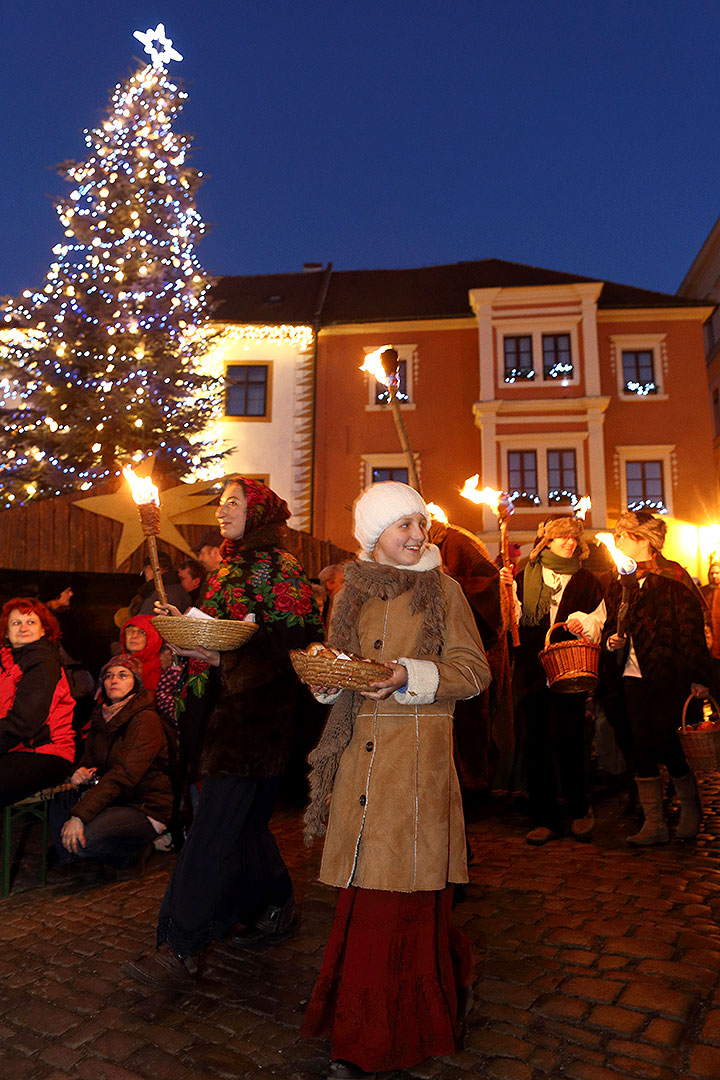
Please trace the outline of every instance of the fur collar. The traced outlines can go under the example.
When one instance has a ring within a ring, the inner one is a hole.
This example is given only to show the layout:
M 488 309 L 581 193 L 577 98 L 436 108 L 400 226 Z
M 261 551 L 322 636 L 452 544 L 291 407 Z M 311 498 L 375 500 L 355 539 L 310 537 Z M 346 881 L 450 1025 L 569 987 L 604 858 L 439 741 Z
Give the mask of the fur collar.
M 415 655 L 422 657 L 437 654 L 441 651 L 445 630 L 445 603 L 440 577 L 441 571 L 437 566 L 418 572 L 418 568 L 397 568 L 380 564 L 374 561 L 358 560 L 345 566 L 345 585 L 335 601 L 329 644 L 350 652 L 359 653 L 357 626 L 360 610 L 368 599 L 392 600 L 411 590 L 411 610 L 413 614 L 423 613 L 422 628 Z

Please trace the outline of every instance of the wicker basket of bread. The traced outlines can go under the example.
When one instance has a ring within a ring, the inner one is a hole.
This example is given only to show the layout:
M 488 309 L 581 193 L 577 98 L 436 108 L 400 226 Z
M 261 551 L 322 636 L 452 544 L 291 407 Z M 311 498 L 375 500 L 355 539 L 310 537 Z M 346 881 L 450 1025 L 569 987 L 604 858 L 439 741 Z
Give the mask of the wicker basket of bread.
M 388 665 L 343 652 L 320 643 L 314 643 L 305 650 L 290 650 L 290 658 L 295 670 L 301 680 L 311 685 L 323 687 L 364 691 L 370 690 L 372 683 L 385 681 L 392 674 L 392 670 Z
M 226 619 L 202 618 L 192 618 L 185 616 L 157 616 L 152 619 L 153 624 L 163 638 L 170 644 L 179 648 L 194 649 L 199 647 L 222 652 L 235 650 L 241 647 L 257 630 L 257 623 Z

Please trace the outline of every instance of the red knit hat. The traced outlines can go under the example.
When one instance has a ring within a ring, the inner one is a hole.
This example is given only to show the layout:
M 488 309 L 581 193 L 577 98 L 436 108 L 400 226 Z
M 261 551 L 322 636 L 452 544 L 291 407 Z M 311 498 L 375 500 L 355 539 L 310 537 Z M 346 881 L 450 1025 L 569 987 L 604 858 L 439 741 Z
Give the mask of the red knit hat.
M 135 656 L 124 652 L 118 654 L 110 659 L 103 667 L 100 672 L 98 691 L 98 697 L 102 694 L 104 681 L 110 670 L 116 667 L 122 667 L 128 670 L 134 676 L 135 682 L 135 691 L 138 692 L 143 689 L 142 664 L 140 660 Z

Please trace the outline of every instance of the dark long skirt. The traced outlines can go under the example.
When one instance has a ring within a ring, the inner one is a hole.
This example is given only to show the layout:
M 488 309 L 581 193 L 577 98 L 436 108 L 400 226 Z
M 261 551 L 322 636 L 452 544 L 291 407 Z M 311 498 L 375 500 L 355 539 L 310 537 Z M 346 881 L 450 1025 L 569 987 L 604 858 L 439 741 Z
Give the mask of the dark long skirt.
M 330 1036 L 332 1059 L 348 1060 L 369 1072 L 408 1068 L 428 1058 L 453 1054 L 458 1027 L 457 1011 L 458 991 L 471 985 L 473 970 L 473 949 L 465 934 L 450 925 L 453 886 L 437 892 L 398 893 L 349 887 L 340 891 L 334 921 L 315 988 L 299 1032 L 305 1037 Z
M 213 940 L 220 940 L 236 922 L 251 925 L 268 905 L 282 905 L 292 894 L 292 886 L 288 872 L 268 824 L 274 808 L 277 779 L 248 779 L 235 776 L 210 777 L 204 781 L 192 825 L 169 882 L 160 908 L 157 933 L 158 945 L 166 942 L 177 955 L 185 957 L 199 953 Z

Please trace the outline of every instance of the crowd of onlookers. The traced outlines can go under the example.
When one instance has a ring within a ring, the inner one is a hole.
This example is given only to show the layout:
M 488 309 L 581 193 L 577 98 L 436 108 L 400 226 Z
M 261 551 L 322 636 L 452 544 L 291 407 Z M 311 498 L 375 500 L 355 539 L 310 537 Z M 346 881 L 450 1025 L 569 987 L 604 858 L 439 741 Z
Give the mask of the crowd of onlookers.
M 664 842 L 669 835 L 660 815 L 660 765 L 668 769 L 685 812 L 677 835 L 695 836 L 700 822 L 699 799 L 676 732 L 687 690 L 701 696 L 714 687 L 714 663 L 720 652 L 720 564 L 710 560 L 708 584 L 698 589 L 682 569 L 662 558 L 663 520 L 643 513 L 630 515 L 630 526 L 649 533 L 619 533 L 645 560 L 630 600 L 635 617 L 654 598 L 652 621 L 642 618 L 623 642 L 611 640 L 619 602 L 617 578 L 604 547 L 585 537 L 582 522 L 569 514 L 552 515 L 540 528 L 529 557 L 521 561 L 519 544 L 512 544 L 512 565 L 506 570 L 473 535 L 457 527 L 432 522 L 431 537 L 442 553 L 445 571 L 456 577 L 469 601 L 494 674 L 490 689 L 472 700 L 455 704 L 455 761 L 466 801 L 479 792 L 514 792 L 530 815 L 529 844 L 541 845 L 567 832 L 581 841 L 591 838 L 595 814 L 589 800 L 593 768 L 617 782 L 635 776 L 645 823 L 637 843 Z M 61 860 L 82 856 L 129 863 L 153 839 L 158 849 L 180 846 L 195 807 L 203 725 L 180 703 L 190 662 L 172 653 L 152 624 L 157 594 L 150 561 L 146 558 L 142 584 L 115 613 L 101 671 L 94 670 L 83 607 L 77 604 L 78 578 L 40 584 L 11 609 L 3 608 L 1 634 L 7 655 L 0 678 L 4 698 L 16 694 L 0 736 L 0 804 L 6 804 L 69 778 L 71 790 L 57 799 L 52 817 L 57 840 L 74 805 L 74 817 L 98 816 L 104 792 L 114 807 L 118 800 L 118 786 L 104 779 L 116 759 L 131 757 L 140 771 L 157 758 L 167 789 L 162 814 L 153 819 L 142 791 L 134 800 L 155 831 L 139 828 L 136 844 L 116 858 L 94 842 L 96 826 L 85 823 L 85 838 L 57 844 Z M 552 693 L 539 658 L 552 624 L 554 642 L 580 637 L 603 644 L 599 684 L 594 693 Z M 209 578 L 221 566 L 222 533 L 216 529 L 205 535 L 192 556 L 174 566 L 166 552 L 158 553 L 167 601 L 181 611 L 201 607 Z M 319 735 L 325 711 L 306 696 L 302 704 L 306 728 L 294 746 L 288 790 L 298 802 L 306 796 L 305 757 Z M 327 634 L 336 595 L 344 584 L 344 566 L 326 566 L 311 586 Z M 509 647 L 509 613 L 505 585 L 512 585 L 520 636 L 519 648 Z M 98 743 L 99 717 L 118 737 Z M 8 753 L 20 746 L 40 752 L 8 759 Z M 21 664 L 9 662 L 11 651 L 22 643 Z M 143 756 L 135 752 L 140 731 L 148 741 Z M 151 714 L 160 743 L 146 736 Z M 687 640 L 681 650 L 670 639 L 680 634 Z M 648 666 L 658 687 L 649 692 Z M 124 780 L 134 785 L 135 771 L 129 770 Z M 663 726 L 662 746 L 654 733 Z
M 166 600 L 160 599 L 148 560 L 141 585 L 115 613 L 100 663 L 73 582 L 55 579 L 42 595 L 10 595 L 0 612 L 0 805 L 9 805 L 41 789 L 55 789 L 49 815 L 58 865 L 89 859 L 118 871 L 142 871 L 148 853 L 172 846 L 179 854 L 158 915 L 157 950 L 124 964 L 125 973 L 151 986 L 192 984 L 213 939 L 244 948 L 296 932 L 293 884 L 269 826 L 282 776 L 295 773 L 297 801 L 309 799 L 307 837 L 326 835 L 320 879 L 341 888 L 333 929 L 302 1033 L 332 1035 L 331 1077 L 365 1077 L 365 1068 L 396 1068 L 451 1050 L 472 1001 L 472 949 L 450 922 L 453 888 L 468 880 L 462 804 L 478 793 L 500 792 L 520 797 L 530 819 L 526 841 L 537 848 L 566 836 L 588 843 L 595 827 L 591 765 L 630 781 L 642 814 L 628 842 L 638 848 L 670 841 L 662 790 L 669 777 L 681 809 L 673 836 L 692 841 L 703 821 L 699 789 L 677 727 L 695 698 L 694 722 L 714 707 L 720 646 L 720 564 L 711 562 L 708 585 L 700 589 L 683 567 L 663 555 L 667 523 L 649 510 L 625 511 L 613 531 L 627 573 L 619 576 L 606 548 L 585 534 L 583 521 L 571 513 L 550 514 L 540 525 L 527 559 L 500 567 L 474 534 L 432 520 L 419 493 L 394 481 L 373 485 L 354 504 L 354 532 L 361 549 L 356 560 L 326 567 L 312 583 L 286 545 L 287 504 L 261 482 L 241 477 L 227 482 L 216 511 L 220 529 L 204 537 L 195 555 L 175 567 L 165 553 L 159 558 Z M 324 681 L 306 688 L 293 673 L 289 654 L 326 638 L 337 654 L 376 659 L 383 674 L 358 692 Z M 234 651 L 167 645 L 153 622 L 159 614 L 253 622 L 247 644 Z M 393 1003 L 393 1017 L 364 991 L 379 977 Z M 419 1006 L 427 1021 L 409 1038 L 401 1020 Z M 412 980 L 393 958 L 402 954 L 421 965 Z M 427 984 L 424 962 L 440 965 Z M 351 1019 L 362 1003 L 363 1026 Z

